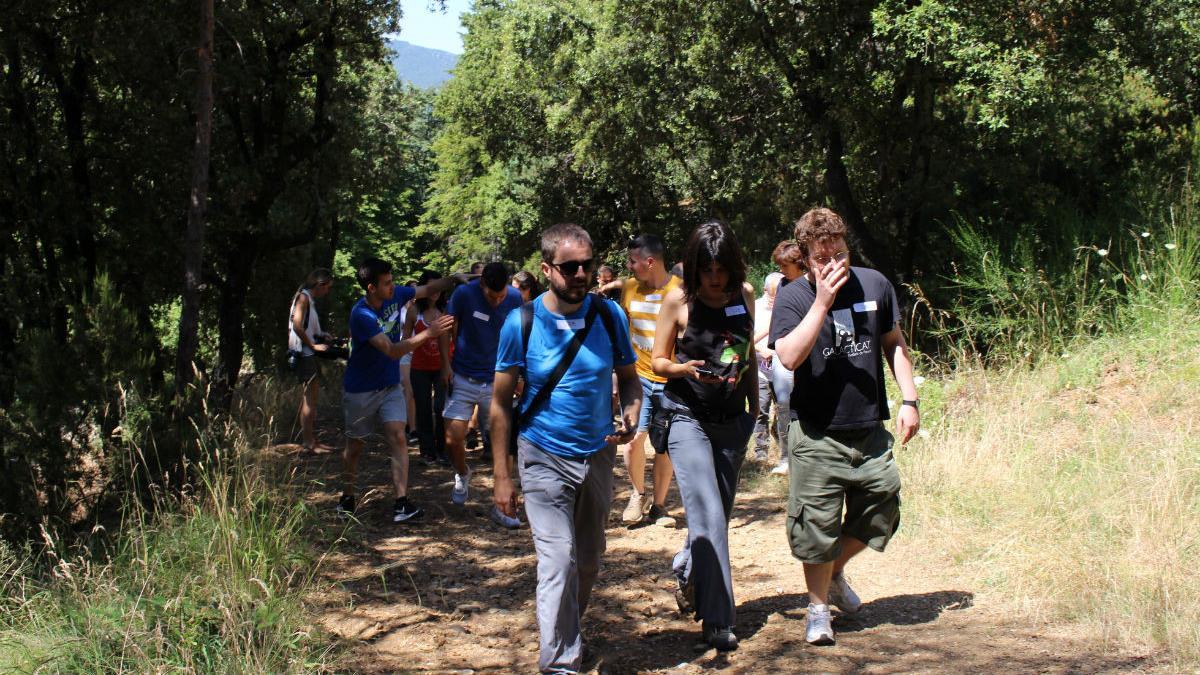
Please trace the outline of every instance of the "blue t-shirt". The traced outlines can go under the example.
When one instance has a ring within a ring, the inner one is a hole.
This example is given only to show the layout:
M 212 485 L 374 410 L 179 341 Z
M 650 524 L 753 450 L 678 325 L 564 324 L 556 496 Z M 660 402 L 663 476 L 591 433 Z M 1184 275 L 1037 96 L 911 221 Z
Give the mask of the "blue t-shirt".
M 615 366 L 635 364 L 637 359 L 632 347 L 626 316 L 615 302 L 604 300 L 613 319 L 617 345 L 611 344 L 602 316 L 597 315 L 578 353 L 547 401 L 524 424 L 521 435 L 547 452 L 564 457 L 585 457 L 605 448 L 604 437 L 614 432 L 611 392 L 611 376 Z M 556 369 L 576 331 L 581 329 L 593 296 L 589 295 L 577 311 L 569 315 L 554 314 L 544 307 L 542 296 L 534 300 L 534 320 L 527 350 L 522 357 L 521 311 L 512 311 L 503 325 L 495 368 L 498 372 L 516 366 L 523 370 L 527 383 L 520 406 L 524 409 Z
M 384 303 L 377 312 L 371 307 L 363 296 L 352 308 L 349 321 L 350 345 L 350 355 L 344 375 L 343 386 L 345 392 L 354 393 L 373 391 L 399 384 L 399 369 L 397 361 L 368 343 L 376 334 L 385 333 L 393 343 L 401 341 L 403 324 L 401 318 L 402 308 L 415 297 L 415 288 L 395 284 L 392 298 Z
M 506 286 L 506 296 L 495 309 L 488 303 L 478 279 L 456 288 L 448 303 L 447 313 L 454 317 L 456 324 L 456 337 L 452 362 L 452 369 L 455 373 L 478 380 L 489 382 L 493 381 L 497 347 L 502 326 L 507 315 L 522 304 L 520 292 L 511 286 Z

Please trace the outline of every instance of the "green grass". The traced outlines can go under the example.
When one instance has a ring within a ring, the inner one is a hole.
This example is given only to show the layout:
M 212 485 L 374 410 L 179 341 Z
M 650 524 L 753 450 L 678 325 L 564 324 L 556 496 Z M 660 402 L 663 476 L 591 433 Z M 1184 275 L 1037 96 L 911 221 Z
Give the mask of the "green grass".
M 179 496 L 160 498 L 152 511 L 131 504 L 116 532 L 97 531 L 89 547 L 67 547 L 47 531 L 43 549 L 37 554 L 0 545 L 0 672 L 189 672 L 222 673 L 309 672 L 328 670 L 331 640 L 313 630 L 303 601 L 315 588 L 316 555 L 307 538 L 315 516 L 293 492 L 289 480 L 253 449 L 233 424 L 216 435 L 232 442 L 229 450 L 213 453 L 210 464 L 196 468 L 195 488 Z
M 1200 484 L 1200 266 L 1197 255 L 1200 220 L 1182 206 L 1160 228 L 1129 232 L 1129 250 L 1120 257 L 1088 250 L 1075 273 L 1059 278 L 1078 284 L 1086 270 L 1094 281 L 1103 269 L 1109 290 L 1085 296 L 1092 306 L 1076 307 L 1046 324 L 1035 305 L 1006 308 L 1007 318 L 994 324 L 1011 330 L 989 332 L 995 358 L 983 359 L 958 343 L 961 360 L 921 385 L 925 435 L 899 456 L 905 483 L 907 537 L 938 538 L 959 565 L 983 587 L 998 590 L 1030 611 L 1081 623 L 1114 646 L 1162 649 L 1180 669 L 1200 665 Z M 972 316 L 980 307 L 958 307 L 957 316 Z M 1023 311 L 1031 316 L 1029 323 L 1009 322 Z M 1012 278 L 1018 271 L 1010 269 L 996 278 Z M 1080 291 L 1058 290 L 1060 298 Z

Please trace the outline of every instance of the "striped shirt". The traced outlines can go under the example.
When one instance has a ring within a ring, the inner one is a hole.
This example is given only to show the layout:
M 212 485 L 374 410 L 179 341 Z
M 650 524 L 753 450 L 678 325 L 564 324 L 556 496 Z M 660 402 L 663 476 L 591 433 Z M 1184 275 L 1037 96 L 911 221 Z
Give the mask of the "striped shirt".
M 653 382 L 666 382 L 665 378 L 655 375 L 651 366 L 651 357 L 658 314 L 665 296 L 669 291 L 680 286 L 681 282 L 679 278 L 669 275 L 666 284 L 659 288 L 654 288 L 633 278 L 628 279 L 623 290 L 621 305 L 628 315 L 630 323 L 630 335 L 637 358 L 636 369 L 639 376 Z

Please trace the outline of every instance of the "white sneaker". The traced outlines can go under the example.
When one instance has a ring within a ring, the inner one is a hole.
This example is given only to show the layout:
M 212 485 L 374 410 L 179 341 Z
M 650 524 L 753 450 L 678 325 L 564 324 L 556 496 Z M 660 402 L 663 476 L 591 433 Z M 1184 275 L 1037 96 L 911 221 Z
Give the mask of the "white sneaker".
M 807 610 L 806 640 L 809 644 L 818 645 L 834 645 L 834 634 L 831 624 L 831 617 L 828 605 L 819 605 L 810 603 Z
M 625 523 L 638 523 L 642 521 L 643 517 L 643 496 L 640 492 L 632 491 L 629 502 L 622 513 L 622 521 Z
M 774 475 L 788 475 L 789 471 L 789 463 L 787 458 L 785 457 L 769 472 Z
M 521 527 L 522 521 L 516 517 L 511 517 L 503 513 L 497 506 L 493 506 L 490 515 L 491 520 L 496 523 L 507 529 L 516 529 Z
M 466 474 L 460 474 L 456 472 L 454 476 L 454 486 L 451 493 L 451 499 L 454 504 L 459 505 L 464 505 L 469 497 L 469 481 L 473 472 L 468 465 Z
M 843 572 L 832 578 L 828 593 L 829 604 L 835 605 L 845 614 L 855 614 L 861 609 L 862 603 L 859 597 L 850 586 Z

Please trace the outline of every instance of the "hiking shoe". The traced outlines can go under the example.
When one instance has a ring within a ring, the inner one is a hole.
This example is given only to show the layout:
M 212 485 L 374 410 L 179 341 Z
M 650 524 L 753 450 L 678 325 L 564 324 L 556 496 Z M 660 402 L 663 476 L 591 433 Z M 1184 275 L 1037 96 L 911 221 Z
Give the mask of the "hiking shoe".
M 655 504 L 651 506 L 647 515 L 647 520 L 659 526 L 672 528 L 676 527 L 676 522 L 674 518 L 668 514 L 665 506 Z
M 788 475 L 789 471 L 789 466 L 788 459 L 785 457 L 769 472 L 774 475 Z
M 494 504 L 490 512 L 490 519 L 494 522 L 507 529 L 518 529 L 522 523 L 520 519 L 516 517 L 511 517 L 507 515 L 496 506 Z
M 631 493 L 630 499 L 622 514 L 622 522 L 630 524 L 641 522 L 643 515 L 643 494 L 635 491 Z
M 686 618 L 692 616 L 695 612 L 695 592 L 694 585 L 690 580 L 680 585 L 675 592 L 675 597 L 680 614 Z
M 819 605 L 810 603 L 807 610 L 806 640 L 809 644 L 818 645 L 831 645 L 835 643 L 834 634 L 831 624 L 831 616 L 828 605 Z
M 405 522 L 421 518 L 424 514 L 423 510 L 412 504 L 406 497 L 402 497 L 395 500 L 393 523 Z
M 843 572 L 832 578 L 828 593 L 828 603 L 836 606 L 845 614 L 855 614 L 861 609 L 862 603 L 860 599 L 848 583 Z
M 702 633 L 704 641 L 721 653 L 736 650 L 738 646 L 738 640 L 729 626 L 715 626 L 711 625 L 707 622 L 702 622 Z
M 451 499 L 454 504 L 459 505 L 464 505 L 469 497 L 469 481 L 473 472 L 468 465 L 466 474 L 460 474 L 456 472 L 454 476 L 454 486 L 451 493 Z
M 342 494 L 340 498 L 335 510 L 338 517 L 344 519 L 348 519 L 354 515 L 356 507 L 356 501 L 354 495 Z

